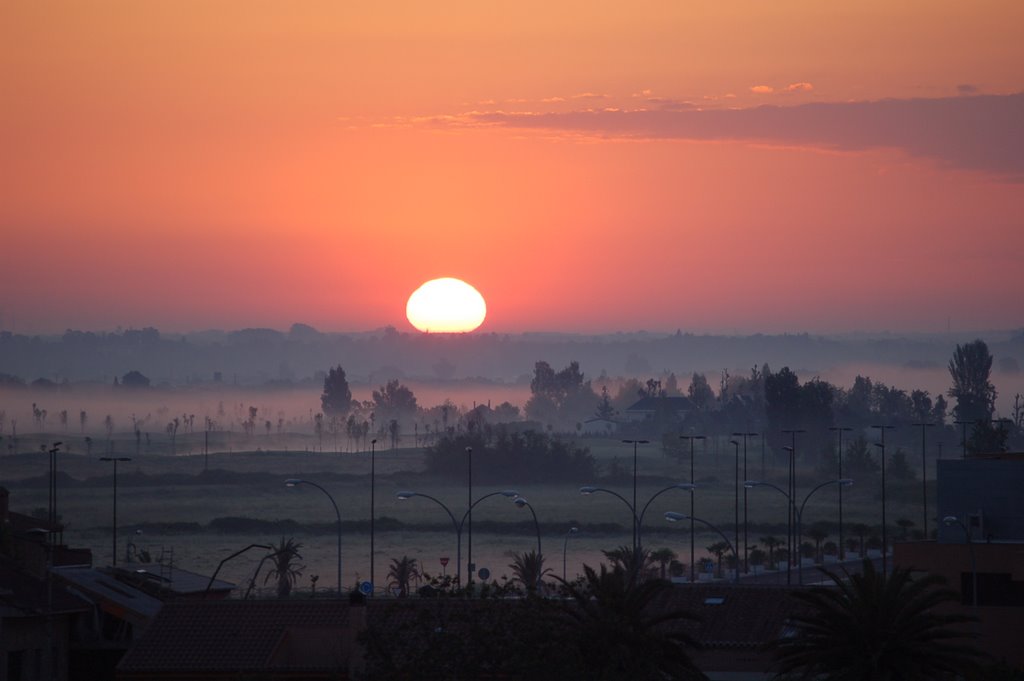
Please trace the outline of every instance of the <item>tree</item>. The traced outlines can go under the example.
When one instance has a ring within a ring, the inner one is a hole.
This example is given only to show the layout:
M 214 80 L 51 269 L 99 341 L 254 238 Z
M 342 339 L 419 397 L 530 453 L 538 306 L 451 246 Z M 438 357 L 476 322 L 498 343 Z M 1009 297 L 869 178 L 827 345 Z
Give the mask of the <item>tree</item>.
M 963 345 L 958 344 L 948 367 L 953 383 L 947 394 L 958 401 L 953 414 L 957 420 L 974 422 L 979 421 L 986 421 L 991 418 L 997 393 L 990 379 L 993 358 L 984 341 L 978 339 Z
M 535 550 L 511 554 L 512 562 L 509 566 L 512 570 L 515 580 L 525 588 L 528 594 L 533 594 L 540 586 L 544 577 L 553 571 L 549 568 L 544 568 L 544 554 L 538 554 Z
M 768 562 L 769 568 L 773 568 L 775 564 L 775 549 L 781 546 L 783 541 L 773 536 L 769 535 L 770 536 L 761 537 L 759 541 L 768 548 Z
M 352 394 L 343 368 L 339 365 L 330 369 L 324 380 L 323 392 L 321 397 L 322 409 L 323 413 L 334 416 L 345 417 L 352 407 Z
M 130 370 L 121 378 L 121 384 L 123 387 L 134 388 L 145 388 L 150 386 L 150 379 L 137 370 Z
M 271 555 L 273 568 L 266 575 L 264 583 L 276 578 L 277 584 L 277 597 L 283 599 L 289 596 L 294 585 L 303 572 L 306 566 L 298 564 L 303 559 L 298 550 L 302 547 L 301 543 L 295 542 L 294 538 L 286 539 L 282 536 L 279 544 Z
M 400 559 L 392 559 L 392 563 L 387 573 L 389 591 L 397 589 L 397 597 L 404 598 L 410 593 L 410 587 L 413 580 L 418 580 L 421 575 L 418 568 L 417 559 L 404 556 Z
M 707 380 L 703 374 L 694 372 L 692 375 L 691 382 L 688 389 L 688 397 L 694 404 L 698 410 L 705 410 L 714 402 L 714 393 Z
M 404 420 L 414 417 L 418 406 L 416 398 L 411 390 L 395 378 L 371 393 L 377 419 L 384 423 L 388 422 L 392 419 Z
M 651 553 L 641 547 L 635 548 L 623 545 L 611 550 L 602 550 L 606 558 L 611 561 L 614 568 L 621 570 L 632 579 L 639 581 L 653 562 Z
M 586 381 L 577 361 L 570 362 L 568 366 L 556 372 L 547 362 L 537 361 L 535 365 L 533 378 L 530 385 L 531 395 L 525 406 L 525 412 L 528 418 L 561 427 L 567 427 L 585 418 L 591 413 L 597 396 L 592 389 L 590 381 Z
M 807 532 L 807 536 L 814 541 L 814 558 L 815 562 L 821 562 L 821 544 L 829 535 L 827 523 L 821 522 L 815 522 Z
M 720 541 L 706 547 L 706 551 L 716 556 L 716 574 L 720 579 L 722 576 L 722 556 L 729 550 L 729 546 L 725 541 Z
M 601 564 L 599 573 L 585 564 L 582 585 L 569 585 L 570 602 L 564 606 L 564 612 L 573 626 L 580 667 L 576 677 L 601 681 L 672 679 L 693 680 L 707 678 L 693 662 L 689 651 L 698 647 L 698 643 L 677 626 L 681 622 L 697 619 L 689 613 L 664 606 L 673 589 L 671 583 L 658 579 L 637 582 L 621 567 L 610 570 Z
M 789 620 L 796 630 L 794 635 L 779 639 L 775 644 L 776 666 L 781 677 L 801 679 L 887 681 L 926 681 L 971 671 L 981 657 L 976 649 L 963 641 L 968 635 L 961 625 L 973 620 L 968 616 L 942 611 L 942 606 L 960 600 L 956 592 L 941 587 L 943 580 L 936 575 L 913 579 L 910 569 L 896 568 L 888 577 L 875 569 L 872 561 L 864 560 L 861 574 L 837 573 L 822 569 L 833 585 L 795 592 L 791 595 L 806 605 L 808 610 L 794 614 Z
M 601 396 L 596 409 L 595 414 L 596 418 L 607 420 L 613 420 L 617 412 L 612 404 L 610 395 L 606 386 L 602 386 Z
M 667 569 L 670 564 L 678 558 L 677 554 L 669 548 L 662 548 L 650 552 L 650 559 L 652 563 L 658 563 L 660 574 L 660 579 L 666 579 L 667 575 Z

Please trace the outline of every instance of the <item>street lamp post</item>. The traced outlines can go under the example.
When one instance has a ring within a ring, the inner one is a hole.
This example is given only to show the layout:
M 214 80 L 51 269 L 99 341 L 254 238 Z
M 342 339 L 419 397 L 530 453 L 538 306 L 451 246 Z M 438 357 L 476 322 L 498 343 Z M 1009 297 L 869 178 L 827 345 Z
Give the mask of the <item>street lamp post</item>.
M 743 568 L 745 574 L 749 572 L 748 550 L 749 546 L 748 527 L 748 501 L 747 494 L 748 490 L 744 486 L 743 493 L 743 545 L 744 549 Z M 733 437 L 742 437 L 743 441 L 743 478 L 747 479 L 748 475 L 747 464 L 747 443 L 749 437 L 755 437 L 759 434 L 748 432 L 733 433 Z
M 730 444 L 734 445 L 735 459 L 735 474 L 734 483 L 735 487 L 734 496 L 734 505 L 735 515 L 734 526 L 735 546 L 738 547 L 740 545 L 739 536 L 740 527 L 739 522 L 739 447 L 740 443 L 736 440 L 730 440 Z M 737 573 L 741 567 L 739 562 L 736 567 Z
M 503 490 L 486 494 L 470 503 L 461 520 L 457 521 L 448 506 L 433 496 L 423 493 L 412 491 L 401 491 L 396 494 L 398 499 L 405 500 L 414 497 L 422 497 L 434 502 L 446 511 L 452 522 L 457 536 L 457 572 L 456 579 L 461 585 L 461 541 L 462 531 L 471 515 L 473 508 L 485 499 L 499 495 L 514 499 L 520 497 L 516 490 Z M 472 580 L 467 577 L 467 584 Z
M 467 446 L 465 449 L 467 462 L 467 515 L 468 519 L 467 544 L 467 585 L 472 583 L 473 579 L 474 565 L 472 561 L 472 509 L 474 504 L 472 497 L 472 447 Z
M 664 514 L 664 518 L 670 522 L 677 522 L 689 518 L 708 527 L 720 535 L 734 555 L 734 559 L 737 567 L 734 573 L 734 579 L 735 583 L 739 584 L 739 557 L 735 547 L 721 530 L 709 522 L 699 518 L 694 518 L 685 514 L 669 511 Z
M 340 512 L 336 503 L 333 497 L 325 488 L 314 482 L 296 478 L 290 478 L 285 481 L 286 487 L 295 487 L 302 484 L 310 485 L 320 490 L 330 501 L 335 511 L 336 515 L 337 545 L 337 588 L 338 598 L 341 599 L 342 595 L 342 545 L 342 537 Z
M 928 522 L 927 499 L 927 474 L 926 451 L 926 429 L 929 427 L 934 427 L 935 424 L 930 422 L 921 422 L 912 424 L 912 425 L 921 427 L 921 434 L 922 438 L 921 442 L 922 464 L 922 514 L 924 540 L 928 541 Z
M 567 581 L 567 547 L 569 538 L 579 532 L 578 527 L 571 527 L 564 536 L 563 547 L 563 583 Z
M 100 457 L 99 461 L 109 462 L 113 462 L 113 493 L 112 508 L 113 512 L 112 523 L 112 546 L 113 550 L 112 559 L 112 566 L 116 567 L 117 561 L 117 468 L 118 462 L 126 462 L 132 459 L 128 457 Z
M 843 486 L 839 486 L 838 490 L 839 504 L 839 557 L 840 561 L 845 560 L 844 531 L 843 518 Z M 843 432 L 850 432 L 853 428 L 840 426 L 833 426 L 828 429 L 837 433 L 838 437 L 837 453 L 838 469 L 838 478 L 843 479 L 842 464 L 842 458 L 843 454 L 842 443 Z
M 658 497 L 671 490 L 681 490 L 693 492 L 697 487 L 692 483 L 677 483 L 663 488 L 651 496 L 638 515 L 634 506 L 624 497 L 610 489 L 592 486 L 585 486 L 580 488 L 580 493 L 585 496 L 600 492 L 611 494 L 623 502 L 630 510 L 633 517 L 636 540 L 634 551 L 642 550 L 642 527 L 643 519 L 652 502 Z
M 690 503 L 690 563 L 691 573 L 690 580 L 692 584 L 695 580 L 695 531 L 693 517 L 695 513 L 695 502 L 694 495 L 691 494 Z M 694 453 L 694 444 L 695 440 L 701 440 L 706 442 L 706 436 L 702 435 L 694 435 L 692 436 L 680 436 L 680 439 L 689 440 L 690 446 L 690 479 L 691 483 L 695 483 Z
M 966 525 L 956 516 L 949 515 L 943 518 L 943 523 L 947 526 L 957 525 L 963 530 L 969 553 L 971 563 L 972 579 L 972 607 L 974 611 L 975 619 L 977 622 L 978 600 L 977 571 L 975 551 L 970 531 Z
M 370 581 L 371 585 L 376 585 L 374 565 L 375 553 L 375 446 L 377 439 L 375 438 L 371 440 L 371 502 L 370 525 Z M 371 597 L 373 592 L 371 590 Z
M 517 507 L 521 508 L 525 507 L 529 509 L 533 517 L 537 536 L 537 555 L 539 559 L 542 553 L 541 546 L 541 532 L 539 522 L 537 516 L 533 507 L 524 497 L 516 496 L 513 501 Z
M 638 465 L 638 457 L 637 453 L 639 444 L 648 444 L 650 441 L 641 439 L 635 440 L 626 439 L 621 442 L 633 445 L 633 496 L 632 507 L 634 510 L 634 515 L 637 507 L 637 487 Z M 635 553 L 639 546 L 638 528 L 635 524 L 633 535 L 633 548 Z
M 794 537 L 793 532 L 796 509 L 793 500 L 796 494 L 796 435 L 807 432 L 802 429 L 784 429 L 782 433 L 791 435 L 791 444 L 783 448 L 789 453 L 789 475 L 788 484 L 790 503 L 787 543 L 789 541 L 789 555 L 787 569 L 787 584 L 791 584 L 791 568 L 794 550 L 793 543 Z M 799 547 L 796 548 L 797 557 L 799 561 Z
M 874 444 L 881 449 L 881 503 L 882 525 L 882 557 L 883 575 L 887 575 L 887 554 L 888 550 L 887 537 L 887 525 L 886 512 L 887 508 L 886 499 L 886 455 L 885 434 L 886 430 L 894 429 L 894 426 L 888 425 L 872 425 L 871 427 L 880 431 L 880 442 Z
M 758 487 L 769 487 L 784 495 L 791 506 L 796 508 L 796 518 L 797 522 L 796 537 L 798 556 L 798 583 L 802 585 L 802 558 L 799 554 L 800 545 L 802 541 L 802 517 L 806 504 L 815 492 L 829 485 L 835 484 L 841 488 L 851 486 L 854 482 L 851 478 L 824 481 L 812 488 L 804 498 L 798 508 L 794 504 L 794 499 L 788 493 L 772 483 L 760 481 L 748 480 L 744 482 L 744 488 L 751 489 Z
M 58 441 L 53 443 L 52 447 L 48 450 L 49 458 L 49 500 L 48 519 L 51 530 L 56 527 L 58 514 L 57 509 L 57 455 L 63 442 Z M 50 538 L 52 543 L 52 535 Z

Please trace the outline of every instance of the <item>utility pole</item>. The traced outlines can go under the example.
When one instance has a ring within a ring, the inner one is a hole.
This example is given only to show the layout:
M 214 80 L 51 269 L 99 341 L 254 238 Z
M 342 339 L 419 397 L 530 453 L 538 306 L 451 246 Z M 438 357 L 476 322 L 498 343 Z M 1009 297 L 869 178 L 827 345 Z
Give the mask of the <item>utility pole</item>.
M 886 499 L 886 455 L 885 434 L 886 430 L 892 430 L 896 426 L 886 425 L 872 425 L 871 428 L 880 430 L 881 442 L 874 445 L 881 449 L 881 478 L 882 506 L 881 510 L 882 514 L 882 559 L 883 575 L 887 575 L 887 553 L 888 549 L 887 538 Z
M 794 502 L 796 490 L 796 435 L 807 432 L 802 429 L 784 429 L 782 433 L 791 435 L 791 445 L 785 448 L 789 453 L 788 491 L 790 504 L 788 519 L 788 531 L 787 542 L 789 546 L 789 559 L 787 563 L 787 585 L 792 584 L 792 566 L 794 551 L 798 560 L 800 560 L 799 547 L 794 547 L 795 535 L 796 508 Z
M 916 427 L 921 427 L 921 442 L 922 464 L 922 494 L 923 530 L 925 542 L 928 540 L 928 523 L 927 500 L 927 474 L 926 451 L 926 429 L 929 427 L 934 427 L 935 424 L 930 422 L 921 422 L 911 424 Z
M 749 572 L 748 551 L 749 542 L 748 537 L 748 489 L 744 485 L 743 492 L 743 569 L 745 574 Z M 742 437 L 743 447 L 743 480 L 749 480 L 747 466 L 747 443 L 749 437 L 755 437 L 759 434 L 750 432 L 740 432 L 731 434 L 735 437 Z

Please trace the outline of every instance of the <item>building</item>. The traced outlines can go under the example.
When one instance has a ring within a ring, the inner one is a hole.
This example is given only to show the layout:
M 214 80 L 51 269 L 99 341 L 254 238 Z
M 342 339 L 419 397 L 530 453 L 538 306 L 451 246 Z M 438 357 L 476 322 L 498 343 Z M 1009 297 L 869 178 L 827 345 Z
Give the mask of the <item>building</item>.
M 1020 497 L 1024 486 L 1024 454 L 1000 454 L 960 460 L 938 460 L 937 487 L 937 508 L 938 532 L 936 541 L 895 543 L 893 555 L 895 564 L 943 576 L 951 587 L 959 591 L 961 598 L 957 611 L 979 618 L 977 627 L 981 648 L 997 659 L 1024 670 L 1024 649 L 1020 645 L 1024 624 L 1024 505 Z

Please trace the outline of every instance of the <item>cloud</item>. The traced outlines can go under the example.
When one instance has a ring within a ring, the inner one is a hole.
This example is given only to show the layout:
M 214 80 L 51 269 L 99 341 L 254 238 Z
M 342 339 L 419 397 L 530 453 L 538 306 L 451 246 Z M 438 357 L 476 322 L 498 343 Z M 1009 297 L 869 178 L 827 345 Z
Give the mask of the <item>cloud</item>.
M 565 98 L 556 96 L 554 97 L 543 98 L 541 101 L 544 103 L 555 103 L 566 102 Z
M 775 91 L 774 87 L 766 85 L 757 85 L 749 88 L 752 93 L 759 94 L 771 94 Z
M 784 88 L 783 91 L 787 93 L 810 92 L 814 90 L 813 84 L 806 82 L 796 82 L 798 83 L 793 83 Z
M 576 100 L 585 99 L 598 99 L 596 100 L 610 99 L 609 95 L 590 92 L 584 92 L 572 96 L 571 98 Z
M 972 84 L 959 84 L 956 88 L 958 93 L 961 95 L 973 95 L 979 93 L 979 88 Z
M 628 138 L 741 141 L 805 146 L 847 151 L 892 148 L 951 167 L 989 172 L 1020 182 L 1024 180 L 1024 93 L 1005 95 L 806 104 L 786 107 L 762 106 L 745 109 L 689 109 L 597 110 L 533 113 L 479 112 L 459 117 L 459 124 L 552 130 L 609 137 Z

